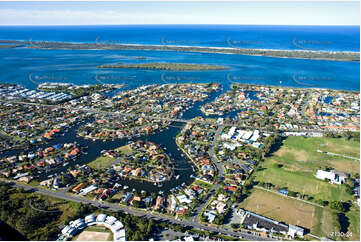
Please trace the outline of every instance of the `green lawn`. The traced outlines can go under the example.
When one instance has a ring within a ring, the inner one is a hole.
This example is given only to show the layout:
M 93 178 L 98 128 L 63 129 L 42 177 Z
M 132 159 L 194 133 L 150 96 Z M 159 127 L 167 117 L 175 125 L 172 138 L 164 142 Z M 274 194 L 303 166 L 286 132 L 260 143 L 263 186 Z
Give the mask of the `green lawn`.
M 132 152 L 133 151 L 130 147 L 129 145 L 124 145 L 126 146 L 122 146 L 114 150 L 119 151 L 123 152 L 121 153 L 126 155 Z
M 332 185 L 324 181 L 319 180 L 314 177 L 316 170 L 326 166 L 334 168 L 337 170 L 351 173 L 360 170 L 360 163 L 353 160 L 340 157 L 336 157 L 317 152 L 318 149 L 351 156 L 358 157 L 360 152 L 359 142 L 353 141 L 347 141 L 342 138 L 315 138 L 293 137 L 288 137 L 281 148 L 270 157 L 266 158 L 265 162 L 260 165 L 265 169 L 254 172 L 255 181 L 268 182 L 281 187 L 286 187 L 290 190 L 311 195 L 316 199 L 320 199 L 329 201 L 336 200 L 345 200 L 352 199 L 352 196 L 346 193 L 344 186 L 336 185 Z M 280 168 L 274 166 L 275 163 L 284 165 Z
M 99 170 L 105 168 L 110 167 L 110 166 L 116 159 L 116 158 L 101 156 L 95 160 L 89 163 L 88 166 L 94 169 Z

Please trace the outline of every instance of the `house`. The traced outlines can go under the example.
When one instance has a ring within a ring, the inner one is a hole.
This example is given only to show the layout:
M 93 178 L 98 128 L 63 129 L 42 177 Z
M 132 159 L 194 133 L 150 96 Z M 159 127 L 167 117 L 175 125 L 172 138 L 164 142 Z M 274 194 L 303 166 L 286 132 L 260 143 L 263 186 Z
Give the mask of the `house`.
M 177 195 L 177 199 L 178 199 L 180 203 L 185 203 L 189 204 L 193 201 L 187 197 L 187 196 L 183 194 L 178 196 Z
M 27 176 L 22 176 L 24 177 L 20 177 L 18 180 L 18 181 L 28 183 L 33 179 L 33 177 Z
M 91 223 L 95 222 L 96 218 L 94 214 L 91 214 L 85 217 L 85 222 L 87 223 Z
M 163 205 L 163 197 L 159 196 L 158 196 L 156 200 L 156 205 L 155 203 L 154 209 L 157 210 Z
M 335 171 L 336 170 L 329 171 L 317 170 L 316 174 L 316 178 L 323 180 L 328 179 L 331 184 L 335 184 L 333 183 L 339 184 L 343 184 L 345 181 L 349 176 L 349 175 L 344 173 Z
M 97 186 L 95 185 L 91 185 L 85 188 L 80 190 L 82 192 L 79 194 L 83 196 L 97 189 Z
M 224 212 L 224 211 L 227 206 L 227 204 L 222 202 L 218 202 L 217 206 L 216 204 L 216 209 L 219 214 L 225 213 Z
M 105 223 L 110 224 L 108 225 L 113 225 L 117 220 L 118 219 L 113 216 L 108 216 L 106 219 Z
M 106 219 L 107 215 L 103 214 L 99 214 L 96 219 L 97 222 L 104 222 Z
M 84 183 L 81 183 L 79 184 L 72 189 L 73 192 L 75 193 L 79 193 L 81 189 L 85 187 Z
M 300 237 L 303 237 L 304 233 L 304 229 L 300 227 L 289 224 L 289 229 L 287 234 L 293 238 L 295 238 L 296 235 Z
M 213 211 L 208 211 L 204 213 L 204 214 L 207 218 L 210 223 L 211 223 L 215 220 L 216 216 L 216 213 Z

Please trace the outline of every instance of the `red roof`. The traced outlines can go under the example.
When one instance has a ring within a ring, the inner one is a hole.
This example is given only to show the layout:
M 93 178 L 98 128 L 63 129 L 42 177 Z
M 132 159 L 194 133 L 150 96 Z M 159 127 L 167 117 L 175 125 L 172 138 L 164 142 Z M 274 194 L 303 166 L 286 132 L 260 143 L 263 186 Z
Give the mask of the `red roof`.
M 232 191 L 233 192 L 237 190 L 237 188 L 235 187 L 229 186 L 225 186 L 224 189 L 227 190 Z
M 193 188 L 194 191 L 197 191 L 201 189 L 198 185 L 195 185 Z

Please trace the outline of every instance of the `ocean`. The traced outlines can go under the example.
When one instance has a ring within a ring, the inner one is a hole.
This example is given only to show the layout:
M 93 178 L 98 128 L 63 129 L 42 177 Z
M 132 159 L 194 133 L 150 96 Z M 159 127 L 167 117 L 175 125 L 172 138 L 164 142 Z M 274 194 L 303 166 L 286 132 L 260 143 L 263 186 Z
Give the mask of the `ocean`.
M 308 60 L 222 54 L 133 50 L 46 50 L 19 48 L 12 49 L 0 49 L 0 82 L 21 84 L 31 89 L 36 88 L 37 84 L 44 82 L 68 82 L 76 84 L 115 83 L 127 83 L 127 88 L 156 83 L 203 82 L 218 82 L 227 86 L 233 82 L 286 86 L 291 87 L 314 87 L 360 91 L 360 67 L 359 62 Z M 83 43 L 105 43 L 171 45 L 225 47 L 270 49 L 340 51 L 360 51 L 360 27 L 352 26 L 247 26 L 225 25 L 134 25 L 130 26 L 0 26 L 0 39 L 6 39 L 44 41 L 61 41 Z M 117 62 L 128 63 L 167 62 L 195 63 L 204 64 L 215 64 L 227 66 L 229 70 L 219 71 L 171 71 L 118 69 L 114 70 L 98 69 L 98 65 Z M 146 59 L 137 59 L 141 56 Z

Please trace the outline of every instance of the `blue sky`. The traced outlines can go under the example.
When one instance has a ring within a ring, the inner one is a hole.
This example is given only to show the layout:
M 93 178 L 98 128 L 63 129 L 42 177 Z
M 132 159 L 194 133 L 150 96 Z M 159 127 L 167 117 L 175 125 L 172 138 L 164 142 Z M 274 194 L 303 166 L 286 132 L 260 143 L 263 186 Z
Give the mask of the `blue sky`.
M 155 2 L 151 1 L 143 2 L 136 2 L 131 2 L 0 2 L 0 25 L 81 25 L 132 24 L 209 24 L 282 25 L 360 25 L 360 5 L 359 1 L 345 2 L 341 1 L 333 2 L 294 2 L 290 1 L 284 2 L 276 2 L 272 1 L 262 2 L 255 1 L 231 2 L 222 1 L 216 2 L 207 2 L 203 1 L 197 2 Z

